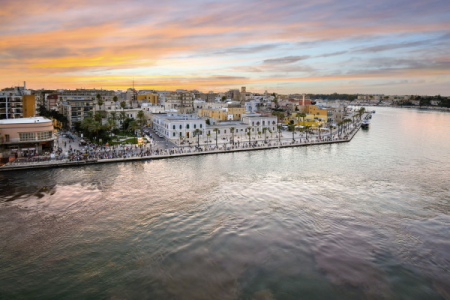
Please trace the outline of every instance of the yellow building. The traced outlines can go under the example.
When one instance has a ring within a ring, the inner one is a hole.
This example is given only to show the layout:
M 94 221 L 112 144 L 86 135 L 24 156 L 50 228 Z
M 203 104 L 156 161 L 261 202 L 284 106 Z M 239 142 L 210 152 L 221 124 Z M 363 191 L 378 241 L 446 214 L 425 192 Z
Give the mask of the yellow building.
M 155 105 L 158 105 L 158 94 L 152 93 L 146 93 L 148 94 L 138 95 L 137 94 L 137 99 L 138 101 L 142 101 L 147 103 L 151 103 Z
M 24 95 L 22 96 L 23 114 L 23 118 L 34 117 L 35 115 L 35 95 Z
M 240 106 L 232 107 L 233 106 L 228 106 L 228 107 L 220 109 L 201 109 L 198 113 L 199 117 L 213 118 L 216 121 L 237 120 L 241 120 L 242 116 L 242 114 L 245 114 L 245 108 Z
M 290 116 L 286 117 L 285 118 L 284 120 L 286 124 L 291 124 L 291 120 L 292 121 L 294 125 L 299 126 L 297 125 L 304 126 L 316 127 L 321 124 L 325 126 L 327 123 L 327 115 L 318 115 L 308 114 L 303 118 L 299 116 L 298 118 L 297 115 L 302 113 L 294 113 Z

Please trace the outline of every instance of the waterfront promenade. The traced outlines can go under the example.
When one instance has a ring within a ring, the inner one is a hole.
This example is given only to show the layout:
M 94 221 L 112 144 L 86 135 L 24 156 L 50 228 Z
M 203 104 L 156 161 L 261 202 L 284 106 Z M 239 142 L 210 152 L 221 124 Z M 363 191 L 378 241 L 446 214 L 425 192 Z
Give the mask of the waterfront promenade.
M 106 151 L 97 153 L 97 155 L 85 158 L 77 159 L 70 159 L 66 158 L 58 159 L 50 159 L 41 161 L 21 162 L 12 162 L 0 167 L 0 172 L 23 170 L 47 168 L 68 167 L 83 166 L 95 164 L 112 163 L 135 161 L 144 161 L 201 155 L 252 151 L 294 147 L 301 147 L 317 145 L 333 144 L 350 142 L 361 127 L 362 122 L 356 122 L 348 131 L 344 131 L 341 136 L 335 137 L 323 136 L 320 140 L 317 136 L 313 136 L 309 139 L 303 139 L 288 142 L 284 141 L 272 141 L 268 143 L 242 143 L 238 146 L 234 145 L 213 147 L 193 147 L 186 150 L 182 149 L 169 149 L 154 151 L 150 151 L 147 149 L 136 148 L 130 147 L 127 151 L 119 150 L 121 157 L 110 157 Z M 363 119 L 369 118 L 367 114 Z M 134 150 L 141 151 L 136 153 Z

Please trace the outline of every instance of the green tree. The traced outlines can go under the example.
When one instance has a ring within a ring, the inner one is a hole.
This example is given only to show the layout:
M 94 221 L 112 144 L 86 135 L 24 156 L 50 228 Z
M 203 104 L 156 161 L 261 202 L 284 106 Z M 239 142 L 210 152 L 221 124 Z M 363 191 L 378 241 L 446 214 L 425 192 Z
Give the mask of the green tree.
M 318 126 L 319 134 L 319 140 L 321 137 L 321 129 L 323 126 L 323 124 L 319 124 Z
M 205 124 L 207 125 L 211 125 L 210 122 L 210 120 L 208 119 L 206 119 Z
M 227 99 L 226 96 L 222 96 L 222 102 L 223 102 Z
M 126 106 L 126 105 L 125 101 L 121 101 L 123 102 L 120 102 L 120 107 L 124 110 Z
M 288 126 L 288 131 L 291 131 L 292 133 L 293 142 L 295 142 L 294 133 L 295 135 L 295 125 L 292 124 Z
M 275 97 L 272 101 L 275 105 L 275 108 L 279 108 L 278 99 L 276 96 Z
M 89 127 L 89 131 L 97 133 L 96 134 L 96 138 L 98 142 L 99 139 L 98 133 L 102 128 L 101 123 L 97 121 L 93 121 L 90 125 Z
M 101 107 L 103 104 L 104 103 L 100 94 L 98 92 L 96 96 L 97 100 L 97 104 L 99 105 L 99 110 L 101 110 Z
M 137 116 L 141 127 L 142 127 L 144 122 L 145 122 L 146 118 L 144 113 L 142 110 L 138 112 Z
M 218 131 L 219 129 L 218 128 L 214 128 L 213 131 L 214 132 L 216 133 L 216 148 L 218 145 Z
M 332 125 L 329 126 L 330 132 L 330 138 L 332 136 L 333 130 L 335 127 Z
M 94 121 L 92 117 L 86 117 L 82 120 L 81 124 L 81 128 L 89 131 L 89 128 Z
M 125 129 L 124 124 L 126 123 L 124 122 L 126 118 L 126 113 L 123 111 L 121 111 L 119 115 L 119 117 L 122 122 L 122 131 L 126 130 Z
M 128 125 L 128 130 L 132 132 L 133 132 L 134 138 L 135 138 L 134 141 L 136 144 L 136 130 L 140 128 L 140 127 L 137 121 L 133 119 Z
M 117 120 L 117 113 L 115 112 L 111 112 L 110 114 L 111 118 L 115 121 Z
M 303 126 L 305 126 L 305 119 L 307 115 L 308 114 L 303 113 L 299 113 L 298 115 L 297 113 L 297 117 L 301 117 L 303 121 Z
M 282 129 L 282 125 L 277 125 L 277 127 L 279 135 L 279 142 L 281 142 L 281 135 Z
M 310 133 L 311 127 L 312 126 L 304 126 L 303 130 L 306 134 L 306 139 L 308 139 L 308 133 Z
M 107 123 L 106 125 L 110 133 L 110 137 L 112 132 L 112 131 L 114 128 L 116 124 L 114 119 L 110 118 L 107 119 Z
M 96 112 L 94 118 L 94 120 L 101 123 L 102 119 L 102 114 L 101 116 L 100 112 Z
M 235 127 L 231 127 L 230 130 L 232 134 L 232 143 L 234 146 L 234 137 Z
M 251 130 L 252 128 L 251 127 L 247 127 L 248 132 L 247 133 L 249 137 L 249 147 L 251 143 Z
M 266 133 L 268 129 L 267 127 L 263 127 L 262 130 L 264 137 L 264 141 L 267 142 L 267 138 Z
M 116 111 L 116 104 L 118 101 L 118 97 L 116 96 L 114 96 L 113 99 L 115 109 Z
M 196 137 L 197 135 L 198 141 L 198 148 L 200 148 L 199 141 L 201 131 L 199 129 L 195 129 L 193 132 L 193 137 Z

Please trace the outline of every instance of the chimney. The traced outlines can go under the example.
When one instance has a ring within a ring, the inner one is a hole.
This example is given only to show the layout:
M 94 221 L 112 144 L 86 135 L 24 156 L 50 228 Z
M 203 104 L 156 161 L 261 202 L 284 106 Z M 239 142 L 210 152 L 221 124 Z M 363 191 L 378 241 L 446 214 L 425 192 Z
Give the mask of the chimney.
M 24 81 L 24 90 L 26 90 L 26 81 Z

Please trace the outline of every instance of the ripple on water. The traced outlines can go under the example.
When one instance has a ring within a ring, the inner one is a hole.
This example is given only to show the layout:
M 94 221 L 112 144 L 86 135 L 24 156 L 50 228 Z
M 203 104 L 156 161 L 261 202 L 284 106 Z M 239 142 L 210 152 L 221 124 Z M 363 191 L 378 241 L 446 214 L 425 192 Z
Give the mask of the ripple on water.
M 0 174 L 0 285 L 0 297 L 11 299 L 25 298 L 31 294 L 38 299 L 58 298 L 73 299 L 95 298 L 108 299 L 388 299 L 449 299 L 450 231 L 448 184 L 450 141 L 439 138 L 450 128 L 450 114 L 439 114 L 439 126 L 434 124 L 436 115 L 402 110 L 377 109 L 370 130 L 358 133 L 351 143 L 345 144 L 214 155 L 146 162 L 124 163 L 85 167 Z

